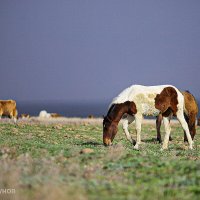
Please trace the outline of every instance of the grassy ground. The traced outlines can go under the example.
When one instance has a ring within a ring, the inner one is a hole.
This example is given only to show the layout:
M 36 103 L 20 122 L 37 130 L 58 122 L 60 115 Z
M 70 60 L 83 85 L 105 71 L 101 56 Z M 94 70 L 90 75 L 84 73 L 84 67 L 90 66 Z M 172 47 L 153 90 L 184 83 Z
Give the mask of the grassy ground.
M 183 143 L 183 131 L 179 125 L 173 125 L 172 130 L 173 141 L 169 144 L 169 150 L 164 151 L 160 151 L 161 146 L 152 139 L 156 137 L 155 125 L 143 125 L 142 134 L 142 138 L 144 142 L 140 147 L 139 151 L 133 150 L 132 146 L 125 138 L 120 127 L 119 132 L 115 138 L 113 147 L 104 147 L 102 144 L 102 130 L 101 126 L 91 125 L 50 125 L 0 124 L 0 188 L 15 188 L 15 194 L 0 194 L 0 199 L 49 199 L 71 199 L 75 200 L 98 199 L 102 200 L 111 199 L 138 199 L 152 200 L 161 199 L 171 199 L 176 200 L 191 199 L 195 200 L 200 198 L 200 132 L 199 127 L 195 139 L 195 150 L 188 150 L 188 145 Z M 79 153 L 83 148 L 89 148 L 94 151 L 91 153 Z M 134 126 L 131 126 L 132 134 L 135 135 Z

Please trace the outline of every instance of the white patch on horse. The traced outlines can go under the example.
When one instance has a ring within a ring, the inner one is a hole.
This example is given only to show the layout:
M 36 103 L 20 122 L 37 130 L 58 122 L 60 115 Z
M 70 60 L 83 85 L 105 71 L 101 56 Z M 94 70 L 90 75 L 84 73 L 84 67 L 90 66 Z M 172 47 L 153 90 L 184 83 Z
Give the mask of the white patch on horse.
M 138 94 L 134 97 L 134 101 L 137 106 L 137 111 L 146 116 L 157 116 L 160 112 L 159 110 L 155 108 L 155 100 L 154 100 L 156 96 L 156 93 L 148 93 L 144 94 L 140 93 Z

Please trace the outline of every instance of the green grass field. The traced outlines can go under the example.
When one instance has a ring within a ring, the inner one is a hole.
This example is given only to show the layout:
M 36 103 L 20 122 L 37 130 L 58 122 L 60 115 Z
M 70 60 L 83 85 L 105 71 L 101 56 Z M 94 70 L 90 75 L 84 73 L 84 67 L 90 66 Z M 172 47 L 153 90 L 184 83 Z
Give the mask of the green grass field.
M 91 125 L 50 125 L 0 124 L 0 188 L 15 188 L 15 194 L 0 194 L 0 199 L 45 199 L 49 200 L 54 199 L 58 200 L 63 199 L 83 200 L 90 199 L 102 200 L 111 199 L 135 199 L 139 200 L 143 199 L 147 200 L 166 199 L 180 200 L 187 199 L 200 199 L 200 129 L 198 128 L 195 140 L 194 150 L 188 150 L 188 145 L 183 143 L 183 133 L 182 128 L 178 125 L 172 125 L 172 134 L 173 140 L 169 145 L 169 150 L 164 151 L 160 151 L 161 147 L 154 139 L 156 135 L 155 125 L 143 125 L 142 130 L 142 139 L 144 143 L 140 147 L 139 151 L 133 150 L 133 146 L 127 141 L 120 128 L 112 147 L 104 147 L 102 144 L 102 127 Z M 80 153 L 83 148 L 89 148 L 94 151 L 90 153 Z M 135 136 L 134 125 L 129 128 L 134 138 Z

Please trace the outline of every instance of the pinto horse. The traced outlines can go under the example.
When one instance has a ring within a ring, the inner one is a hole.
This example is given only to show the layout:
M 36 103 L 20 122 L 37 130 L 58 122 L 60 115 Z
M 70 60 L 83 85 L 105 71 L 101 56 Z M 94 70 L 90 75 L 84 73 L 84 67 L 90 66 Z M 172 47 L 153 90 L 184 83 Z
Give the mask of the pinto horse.
M 114 138 L 117 133 L 118 129 L 118 124 L 122 117 L 125 116 L 125 121 L 123 124 L 123 128 L 126 135 L 127 139 L 133 143 L 133 141 L 128 131 L 128 124 L 135 120 L 136 134 L 136 144 L 134 145 L 134 149 L 138 149 L 141 142 L 141 127 L 143 116 L 158 116 L 161 112 L 163 119 L 166 134 L 163 142 L 162 149 L 167 149 L 168 145 L 171 128 L 170 127 L 170 119 L 171 115 L 176 116 L 185 132 L 189 143 L 189 148 L 192 149 L 193 147 L 193 142 L 190 135 L 189 129 L 184 117 L 184 98 L 180 91 L 175 87 L 171 85 L 148 86 L 136 85 L 132 85 L 126 89 L 121 92 L 111 103 L 107 114 L 103 121 L 103 141 L 104 145 L 111 145 Z

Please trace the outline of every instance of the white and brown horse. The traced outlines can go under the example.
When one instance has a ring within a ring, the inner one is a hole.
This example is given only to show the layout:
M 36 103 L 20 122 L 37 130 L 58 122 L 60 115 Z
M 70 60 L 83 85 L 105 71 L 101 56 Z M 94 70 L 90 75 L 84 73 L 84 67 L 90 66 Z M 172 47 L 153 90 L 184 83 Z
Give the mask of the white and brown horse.
M 166 134 L 163 142 L 162 149 L 167 149 L 168 145 L 171 128 L 170 127 L 170 122 L 169 118 L 172 116 L 176 116 L 185 132 L 189 143 L 189 148 L 192 149 L 193 147 L 193 142 L 190 135 L 189 129 L 184 117 L 184 98 L 180 91 L 175 87 L 171 85 L 147 86 L 137 85 L 133 85 L 123 91 L 115 98 L 113 100 L 110 106 L 106 117 L 104 117 L 103 124 L 103 143 L 106 145 L 111 145 L 114 138 L 117 133 L 118 124 L 122 117 L 126 116 L 123 124 L 123 128 L 127 137 L 127 139 L 133 142 L 130 135 L 128 131 L 128 124 L 135 120 L 136 134 L 136 143 L 134 147 L 137 150 L 141 141 L 141 127 L 143 116 L 157 116 L 161 113 L 163 117 L 163 120 Z

